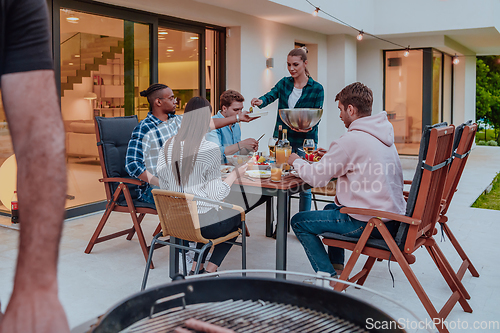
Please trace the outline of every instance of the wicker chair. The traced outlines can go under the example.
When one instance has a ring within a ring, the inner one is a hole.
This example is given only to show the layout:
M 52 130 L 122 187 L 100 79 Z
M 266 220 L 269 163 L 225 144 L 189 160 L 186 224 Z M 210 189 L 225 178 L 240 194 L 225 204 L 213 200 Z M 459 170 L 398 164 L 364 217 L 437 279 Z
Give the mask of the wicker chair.
M 242 207 L 178 192 L 155 189 L 152 191 L 157 209 L 162 231 L 155 235 L 152 241 L 143 279 L 141 290 L 145 289 L 148 277 L 151 261 L 156 244 L 168 245 L 182 250 L 184 272 L 187 272 L 185 250 L 192 250 L 198 253 L 201 258 L 207 250 L 216 245 L 225 242 L 241 234 L 242 238 L 241 242 L 229 242 L 232 244 L 242 246 L 242 269 L 246 269 L 246 237 L 250 235 L 245 224 L 245 212 Z M 223 208 L 237 210 L 241 215 L 242 226 L 238 230 L 216 239 L 207 239 L 202 236 L 197 209 L 196 201 L 202 201 L 218 205 Z M 194 249 L 184 245 L 178 244 L 169 240 L 161 240 L 158 238 L 168 236 L 176 238 L 186 241 L 206 244 L 200 249 Z M 198 274 L 201 260 L 198 260 L 195 270 L 195 274 Z

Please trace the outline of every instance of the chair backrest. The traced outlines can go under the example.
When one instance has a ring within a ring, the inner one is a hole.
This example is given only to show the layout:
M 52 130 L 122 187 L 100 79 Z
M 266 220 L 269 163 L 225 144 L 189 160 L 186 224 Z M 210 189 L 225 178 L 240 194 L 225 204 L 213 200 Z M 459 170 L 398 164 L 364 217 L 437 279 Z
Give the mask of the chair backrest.
M 134 116 L 108 118 L 104 117 L 95 117 L 96 135 L 101 167 L 104 178 L 131 178 L 128 174 L 125 168 L 125 164 L 126 154 L 131 135 L 139 120 L 135 114 Z M 109 201 L 110 200 L 119 183 L 105 183 L 106 194 Z M 137 196 L 137 185 L 128 185 L 131 195 L 134 200 Z
M 153 189 L 152 192 L 160 222 L 162 228 L 163 236 L 170 236 L 188 241 L 207 243 L 209 240 L 205 239 L 201 234 L 201 229 L 197 209 L 197 204 L 193 199 L 193 195 L 172 191 Z
M 451 158 L 453 141 L 454 126 L 447 126 L 445 122 L 431 126 L 426 126 L 423 132 L 419 152 L 419 160 L 411 187 L 407 203 L 407 208 L 406 215 L 421 221 L 421 224 L 412 226 L 405 223 L 401 223 L 395 238 L 396 242 L 401 249 L 408 253 L 413 251 L 416 240 L 424 234 L 433 232 L 435 224 L 440 213 L 441 201 L 449 165 Z
M 443 197 L 445 201 L 441 214 L 444 215 L 447 211 L 458 185 L 474 141 L 477 128 L 477 124 L 473 124 L 471 120 L 458 126 L 455 131 L 455 137 L 453 147 L 453 155 L 445 186 Z

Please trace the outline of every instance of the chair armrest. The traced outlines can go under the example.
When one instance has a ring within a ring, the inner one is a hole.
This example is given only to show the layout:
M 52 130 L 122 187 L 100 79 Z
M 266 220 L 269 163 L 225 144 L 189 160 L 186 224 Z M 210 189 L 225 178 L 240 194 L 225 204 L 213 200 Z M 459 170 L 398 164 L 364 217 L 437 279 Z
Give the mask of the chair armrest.
M 421 221 L 408 216 L 382 211 L 370 209 L 355 208 L 349 207 L 342 207 L 340 212 L 346 214 L 355 214 L 375 217 L 380 218 L 388 218 L 386 219 L 402 222 L 407 224 L 418 225 L 422 222 Z
M 404 180 L 404 184 L 407 185 L 411 185 L 412 184 L 412 180 Z
M 136 185 L 143 185 L 145 182 L 142 181 L 137 179 L 125 178 L 103 178 L 98 180 L 101 182 L 118 182 L 131 184 Z

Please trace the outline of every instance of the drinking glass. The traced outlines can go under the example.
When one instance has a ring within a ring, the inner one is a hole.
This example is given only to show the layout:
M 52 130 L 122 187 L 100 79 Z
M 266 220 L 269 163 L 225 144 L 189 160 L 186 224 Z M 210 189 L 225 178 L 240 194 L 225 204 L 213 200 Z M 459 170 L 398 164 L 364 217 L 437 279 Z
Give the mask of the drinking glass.
M 270 158 L 275 158 L 275 144 L 277 140 L 277 138 L 270 137 L 268 144 L 269 150 L 269 154 Z
M 313 139 L 305 139 L 303 143 L 303 148 L 305 153 L 308 154 L 312 154 L 315 148 L 315 143 Z
M 273 163 L 271 166 L 271 181 L 274 182 L 281 182 L 282 172 L 282 168 L 281 164 L 279 164 Z

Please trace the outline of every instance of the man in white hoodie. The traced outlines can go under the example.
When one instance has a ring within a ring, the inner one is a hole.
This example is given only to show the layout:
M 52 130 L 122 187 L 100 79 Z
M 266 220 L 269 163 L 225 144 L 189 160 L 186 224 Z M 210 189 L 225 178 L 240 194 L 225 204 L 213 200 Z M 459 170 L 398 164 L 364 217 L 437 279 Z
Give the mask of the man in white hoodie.
M 373 92 L 362 83 L 357 82 L 345 87 L 336 97 L 341 119 L 349 131 L 332 143 L 319 162 L 310 164 L 293 153 L 289 158 L 288 164 L 293 165 L 301 178 L 313 187 L 323 187 L 333 178 L 337 178 L 335 204 L 329 204 L 321 211 L 300 212 L 293 216 L 291 223 L 293 230 L 303 246 L 312 266 L 315 271 L 327 272 L 334 276 L 343 270 L 344 258 L 344 249 L 329 247 L 328 254 L 318 235 L 324 232 L 332 232 L 351 237 L 360 237 L 370 216 L 342 214 L 339 209 L 343 206 L 381 210 L 405 215 L 406 203 L 403 196 L 403 177 L 401 164 L 394 142 L 394 132 L 385 111 L 372 116 Z M 394 222 L 385 222 L 390 232 L 395 232 L 398 224 Z M 381 238 L 379 231 L 374 231 L 371 236 Z

